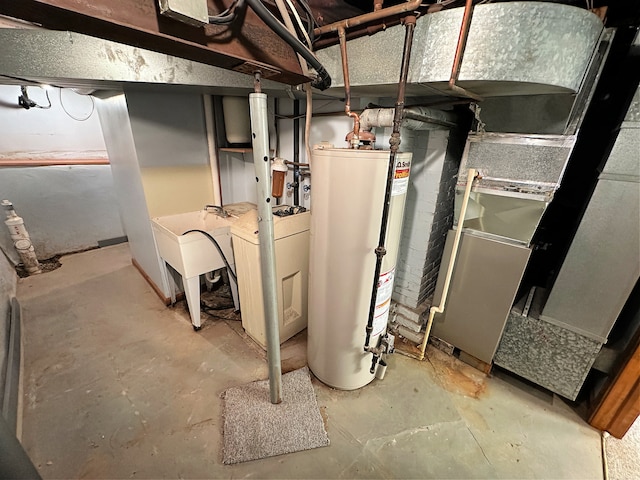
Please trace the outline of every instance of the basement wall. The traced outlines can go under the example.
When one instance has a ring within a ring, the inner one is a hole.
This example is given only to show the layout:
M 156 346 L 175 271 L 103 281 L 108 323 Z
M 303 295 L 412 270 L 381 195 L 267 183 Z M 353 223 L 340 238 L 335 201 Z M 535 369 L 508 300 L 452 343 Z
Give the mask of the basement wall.
M 0 251 L 0 387 L 4 388 L 6 376 L 6 366 L 9 338 L 7 337 L 8 331 L 9 313 L 10 299 L 15 296 L 16 292 L 17 276 L 13 267 L 5 256 Z
M 120 237 L 124 235 L 113 190 L 113 182 L 109 165 L 19 166 L 8 167 L 6 162 L 55 161 L 72 162 L 81 159 L 108 161 L 98 116 L 89 97 L 78 95 L 67 89 L 62 91 L 63 105 L 71 115 L 87 119 L 83 121 L 74 120 L 64 111 L 60 102 L 60 89 L 53 89 L 50 93 L 52 107 L 48 109 L 33 108 L 26 110 L 18 106 L 19 86 L 0 86 L 0 167 L 0 196 L 13 202 L 18 214 L 23 217 L 32 239 L 38 258 L 45 259 L 60 254 L 96 247 L 100 241 Z M 0 247 L 15 264 L 19 259 L 6 228 L 0 225 Z M 40 104 L 47 105 L 44 89 L 29 87 L 28 91 L 30 98 Z

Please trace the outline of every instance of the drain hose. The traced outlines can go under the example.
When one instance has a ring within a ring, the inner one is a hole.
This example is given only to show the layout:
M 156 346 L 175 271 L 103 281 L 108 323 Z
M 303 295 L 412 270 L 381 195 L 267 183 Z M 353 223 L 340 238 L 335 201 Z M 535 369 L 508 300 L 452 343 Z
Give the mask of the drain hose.
M 198 232 L 204 235 L 213 243 L 221 257 L 229 273 L 237 285 L 237 277 L 231 266 L 218 243 L 215 238 L 205 231 L 197 229 L 194 229 L 186 231 L 181 235 L 185 235 L 194 232 Z

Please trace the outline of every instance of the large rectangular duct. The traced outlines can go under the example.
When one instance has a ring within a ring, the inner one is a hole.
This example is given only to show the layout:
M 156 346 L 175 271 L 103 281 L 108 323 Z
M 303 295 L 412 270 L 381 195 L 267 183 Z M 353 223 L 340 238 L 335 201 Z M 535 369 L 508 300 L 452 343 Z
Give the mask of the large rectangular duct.
M 603 24 L 596 15 L 584 9 L 550 2 L 503 2 L 478 5 L 474 8 L 467 45 L 462 61 L 458 84 L 482 96 L 494 96 L 569 93 L 578 91 L 603 28 Z M 408 94 L 421 96 L 449 94 L 448 85 L 462 20 L 463 8 L 454 8 L 423 16 L 418 19 L 415 30 L 407 90 Z M 404 30 L 402 26 L 395 26 L 369 37 L 362 37 L 348 42 L 350 81 L 354 95 L 391 96 L 395 93 L 402 53 Z M 318 51 L 318 57 L 333 78 L 332 91 L 341 95 L 343 82 L 339 45 Z

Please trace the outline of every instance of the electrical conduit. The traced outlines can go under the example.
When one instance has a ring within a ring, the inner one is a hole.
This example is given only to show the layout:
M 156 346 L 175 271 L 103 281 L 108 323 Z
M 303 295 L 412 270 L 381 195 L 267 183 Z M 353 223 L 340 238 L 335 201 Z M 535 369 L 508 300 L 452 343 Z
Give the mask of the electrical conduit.
M 423 360 L 425 356 L 426 347 L 435 315 L 444 313 L 452 275 L 457 256 L 469 199 L 473 183 L 477 175 L 477 171 L 472 168 L 468 170 L 467 178 L 467 182 L 462 202 L 458 225 L 455 232 L 451 256 L 447 268 L 442 296 L 438 306 L 431 306 L 423 340 L 420 346 L 420 355 L 419 360 Z

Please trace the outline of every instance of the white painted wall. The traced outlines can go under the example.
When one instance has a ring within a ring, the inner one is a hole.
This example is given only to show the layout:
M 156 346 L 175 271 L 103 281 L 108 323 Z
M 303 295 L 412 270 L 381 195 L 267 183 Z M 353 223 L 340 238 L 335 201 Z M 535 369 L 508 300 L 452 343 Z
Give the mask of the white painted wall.
M 130 119 L 126 99 L 123 92 L 95 100 L 99 113 L 106 145 L 107 145 L 121 217 L 128 237 L 132 256 L 158 288 L 162 290 L 166 297 L 170 295 L 168 282 L 157 249 L 150 221 Z
M 37 256 L 41 259 L 46 259 L 58 254 L 78 251 L 97 246 L 99 241 L 120 237 L 124 235 L 114 191 L 111 170 L 107 164 L 99 166 L 54 166 L 46 167 L 0 168 L 0 195 L 13 203 L 17 212 L 24 220 L 31 237 Z M 16 263 L 19 258 L 15 250 L 7 229 L 3 224 L 0 228 L 0 246 Z
M 0 85 L 0 196 L 13 202 L 18 213 L 24 218 L 39 258 L 46 259 L 58 254 L 96 247 L 99 241 L 115 238 L 124 235 L 113 191 L 110 166 L 2 167 L 2 159 L 49 158 L 59 159 L 72 158 L 106 158 L 106 152 L 98 117 L 94 111 L 85 122 L 74 120 L 65 113 L 60 103 L 59 88 L 50 92 L 52 107 L 48 109 L 32 108 L 28 110 L 18 106 L 17 98 L 20 94 L 20 87 Z M 89 97 L 78 95 L 70 90 L 64 90 L 62 96 L 65 108 L 74 116 L 84 118 L 91 113 L 93 102 Z M 5 227 L 0 227 L 0 246 L 15 264 L 20 261 Z M 37 87 L 28 87 L 29 96 L 38 103 L 46 104 L 45 91 Z
M 198 210 L 213 202 L 213 189 L 205 124 L 203 99 L 201 95 L 191 93 L 130 91 L 125 89 L 127 107 L 149 214 L 150 217 L 168 215 Z
M 26 110 L 18 105 L 18 97 L 21 93 L 19 86 L 0 85 L 0 158 L 49 157 L 60 157 L 89 158 L 106 156 L 106 150 L 97 113 L 93 109 L 93 101 L 91 97 L 77 94 L 71 90 L 54 88 L 49 94 L 52 106 L 50 109 L 33 108 Z M 28 96 L 39 104 L 46 105 L 45 91 L 41 87 L 28 87 Z M 84 121 L 73 120 L 64 110 L 63 105 L 70 114 L 78 118 L 88 118 Z

